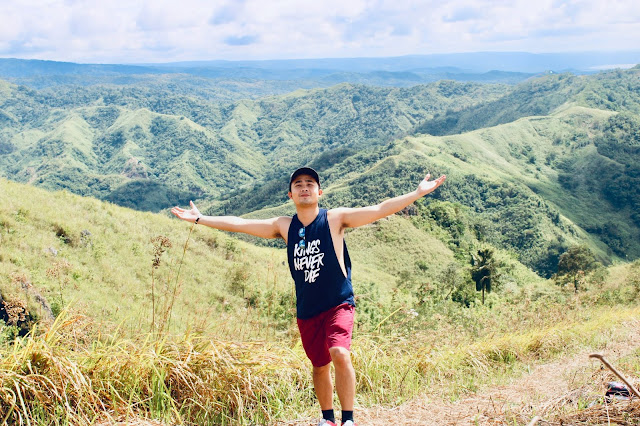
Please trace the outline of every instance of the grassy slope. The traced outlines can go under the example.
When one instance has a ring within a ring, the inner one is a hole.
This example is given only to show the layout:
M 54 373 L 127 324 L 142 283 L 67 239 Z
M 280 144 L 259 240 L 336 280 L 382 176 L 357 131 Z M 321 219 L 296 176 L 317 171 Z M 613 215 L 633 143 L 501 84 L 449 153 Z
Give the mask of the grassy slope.
M 11 286 L 16 291 L 16 277 L 24 276 L 52 303 L 60 301 L 60 290 L 65 303 L 75 302 L 77 307 L 98 318 L 114 322 L 125 320 L 130 327 L 136 324 L 150 324 L 152 247 L 151 238 L 162 235 L 170 239 L 174 246 L 161 259 L 161 266 L 155 273 L 157 297 L 162 301 L 173 288 L 167 289 L 168 264 L 179 262 L 183 246 L 189 233 L 189 226 L 161 215 L 133 211 L 94 199 L 81 197 L 65 192 L 54 193 L 2 180 L 0 195 L 2 202 L 2 287 Z M 282 292 L 289 288 L 288 271 L 282 265 L 284 254 L 278 251 L 252 246 L 213 230 L 198 228 L 193 232 L 178 282 L 181 288 L 173 311 L 174 325 L 183 330 L 188 324 L 216 319 L 211 310 L 218 314 L 223 303 L 230 302 L 230 312 L 244 305 L 239 297 L 230 295 L 225 287 L 229 274 L 240 268 L 247 269 L 248 281 L 255 285 L 269 283 Z M 60 279 L 47 276 L 47 270 L 67 262 Z M 71 242 L 66 244 L 55 233 L 61 227 Z M 81 235 L 83 231 L 91 232 L 85 243 Z
M 591 163 L 598 157 L 592 144 L 582 147 L 554 145 L 554 140 L 565 135 L 574 135 L 579 128 L 587 127 L 595 122 L 602 122 L 613 113 L 576 106 L 572 108 L 568 106 L 549 116 L 522 118 L 514 122 L 458 135 L 440 137 L 426 136 L 417 136 L 415 140 L 439 152 L 436 158 L 450 158 L 444 162 L 453 163 L 454 168 L 462 173 L 485 177 L 494 180 L 511 182 L 520 185 L 524 185 L 554 205 L 572 223 L 581 227 L 597 221 L 603 221 L 615 218 L 622 223 L 629 221 L 628 212 L 621 212 L 614 209 L 604 200 L 585 193 L 571 193 L 559 185 L 557 171 L 546 159 L 552 155 L 556 157 L 570 156 Z M 566 238 L 571 242 L 588 241 L 591 248 L 598 252 L 602 258 L 607 258 L 606 246 L 593 236 L 581 230 L 575 235 L 564 233 Z M 549 229 L 545 234 L 547 239 L 554 230 Z
M 522 118 L 514 122 L 458 135 L 435 137 L 426 135 L 417 136 L 415 140 L 438 152 L 436 158 L 450 158 L 444 161 L 463 173 L 526 186 L 550 203 L 567 219 L 577 226 L 576 233 L 563 232 L 565 238 L 573 244 L 585 240 L 602 259 L 610 258 L 606 245 L 594 236 L 583 231 L 595 224 L 612 220 L 622 224 L 630 223 L 629 212 L 613 208 L 607 201 L 584 189 L 574 192 L 563 188 L 558 181 L 557 162 L 566 157 L 583 165 L 584 170 L 593 170 L 592 176 L 598 176 L 594 168 L 600 162 L 609 160 L 597 154 L 589 131 L 597 123 L 602 123 L 614 113 L 577 106 L 566 105 L 549 116 Z M 572 136 L 584 134 L 576 143 L 571 142 Z M 550 238 L 554 230 L 549 228 L 545 233 L 545 238 Z M 633 228 L 628 231 L 636 238 L 638 230 Z M 634 257 L 638 255 L 638 248 L 634 247 L 632 252 Z
M 163 234 L 175 244 L 163 257 L 155 278 L 159 305 L 173 289 L 163 289 L 168 263 L 178 261 L 190 225 L 160 215 L 139 212 L 64 192 L 53 193 L 4 180 L 0 181 L 0 280 L 5 297 L 25 297 L 20 281 L 28 281 L 51 302 L 59 300 L 61 284 L 64 303 L 73 302 L 73 311 L 84 311 L 97 320 L 96 326 L 86 325 L 82 319 L 66 317 L 46 335 L 30 338 L 4 357 L 0 377 L 18 377 L 29 408 L 14 411 L 45 422 L 56 416 L 57 400 L 40 405 L 56 389 L 92 382 L 82 395 L 77 395 L 78 406 L 58 408 L 77 418 L 136 413 L 157 418 L 222 423 L 266 423 L 301 415 L 313 417 L 315 410 L 310 392 L 309 373 L 290 318 L 283 324 L 263 313 L 277 308 L 282 298 L 292 290 L 283 250 L 253 246 L 217 231 L 198 227 L 194 230 L 179 280 L 181 290 L 174 304 L 170 332 L 179 333 L 191 329 L 174 340 L 145 334 L 150 324 L 151 238 Z M 445 389 L 437 394 L 454 399 L 491 381 L 507 380 L 534 362 L 560 356 L 586 343 L 602 345 L 616 322 L 638 317 L 637 308 L 625 304 L 634 299 L 634 287 L 628 287 L 630 267 L 615 267 L 606 283 L 588 284 L 592 290 L 578 297 L 540 279 L 514 260 L 509 270 L 517 281 L 488 296 L 488 305 L 466 309 L 457 304 L 432 297 L 423 305 L 403 292 L 402 272 L 415 271 L 418 260 L 427 260 L 428 270 L 420 278 L 437 284 L 439 272 L 455 259 L 448 246 L 440 241 L 442 230 L 422 231 L 410 219 L 396 216 L 350 232 L 348 238 L 363 323 L 372 305 L 379 305 L 373 328 L 359 327 L 353 349 L 358 376 L 359 404 L 396 404 L 427 389 Z M 42 375 L 21 373 L 25 368 L 40 369 L 44 365 L 56 365 Z M 104 339 L 117 321 L 125 321 L 116 337 Z M 244 299 L 232 283 L 246 284 Z M 99 397 L 112 414 L 105 413 L 94 400 Z M 89 245 L 83 243 L 82 230 L 90 230 Z M 29 386 L 42 386 L 43 392 L 31 395 Z M 68 243 L 56 236 L 55 229 L 63 229 Z M 292 298 L 285 298 L 284 309 L 293 309 Z M 52 381 L 43 386 L 37 380 L 46 375 Z M 247 300 L 255 299 L 255 308 L 247 308 Z M 41 359 L 27 368 L 25 361 Z M 623 305 L 612 314 L 611 305 Z M 238 343 L 220 343 L 215 337 Z M 407 144 L 419 150 L 418 141 Z M 275 296 L 263 293 L 275 288 Z M 239 343 L 258 339 L 261 343 Z M 498 253 L 506 261 L 509 255 Z
M 161 267 L 155 271 L 156 303 L 161 304 L 169 300 L 176 281 L 167 285 L 168 275 L 176 276 L 177 268 L 167 266 L 179 263 L 190 228 L 188 224 L 161 215 L 134 211 L 90 198 L 84 198 L 65 192 L 50 192 L 2 179 L 0 195 L 1 283 L 10 293 L 21 294 L 19 283 L 24 276 L 51 304 L 72 304 L 99 319 L 115 323 L 125 320 L 127 325 L 150 324 L 151 308 L 151 264 L 153 259 L 151 238 L 165 235 L 174 245 L 161 258 Z M 210 228 L 196 227 L 192 233 L 178 282 L 179 290 L 172 315 L 174 330 L 182 330 L 189 325 L 220 327 L 229 319 L 246 313 L 246 302 L 240 290 L 231 288 L 234 279 L 245 288 L 246 298 L 253 297 L 266 302 L 268 292 L 274 291 L 273 300 L 293 291 L 284 250 L 255 246 Z M 433 279 L 446 264 L 454 261 L 452 252 L 436 237 L 415 228 L 408 220 L 396 216 L 350 232 L 347 237 L 354 268 L 353 275 L 357 292 L 362 285 L 375 289 L 380 302 L 388 301 L 401 271 L 415 271 L 417 261 L 427 261 L 433 268 L 426 276 Z M 62 271 L 57 278 L 46 272 L 56 267 Z M 69 242 L 55 234 L 62 229 Z M 91 234 L 83 238 L 83 231 Z

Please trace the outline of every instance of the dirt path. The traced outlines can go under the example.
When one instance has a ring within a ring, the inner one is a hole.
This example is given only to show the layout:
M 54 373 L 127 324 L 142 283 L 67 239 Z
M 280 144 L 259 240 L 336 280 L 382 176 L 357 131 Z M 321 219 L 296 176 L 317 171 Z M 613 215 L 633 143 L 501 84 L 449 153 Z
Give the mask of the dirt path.
M 599 361 L 588 358 L 589 353 L 600 352 L 615 366 L 616 360 L 640 347 L 640 321 L 636 320 L 624 326 L 623 340 L 609 343 L 605 349 L 585 348 L 573 355 L 550 363 L 533 366 L 528 374 L 513 379 L 510 383 L 499 386 L 490 386 L 453 403 L 428 396 L 418 398 L 398 407 L 392 408 L 375 407 L 357 410 L 357 420 L 359 425 L 457 425 L 480 424 L 484 425 L 519 424 L 528 424 L 536 415 L 544 419 L 555 408 L 575 403 L 581 398 L 585 400 L 594 400 L 603 394 L 603 381 L 618 380 L 607 370 L 602 369 Z

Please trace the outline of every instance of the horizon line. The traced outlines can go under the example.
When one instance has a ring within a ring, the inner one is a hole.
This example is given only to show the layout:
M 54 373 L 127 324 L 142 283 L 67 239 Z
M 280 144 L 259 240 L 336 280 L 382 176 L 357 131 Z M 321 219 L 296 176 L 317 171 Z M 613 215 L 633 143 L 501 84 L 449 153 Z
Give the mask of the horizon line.
M 474 55 L 515 55 L 520 54 L 534 56 L 590 55 L 591 54 L 607 55 L 626 54 L 640 54 L 640 49 L 635 49 L 631 50 L 581 50 L 557 52 L 538 52 L 509 50 L 501 51 L 493 51 L 489 50 L 460 52 L 438 53 L 420 53 L 392 56 L 338 56 L 332 57 L 328 56 L 320 57 L 302 57 L 259 59 L 200 59 L 172 60 L 156 62 L 89 62 L 49 59 L 30 58 L 10 57 L 0 56 L 0 60 L 10 60 L 40 62 L 49 62 L 66 64 L 85 65 L 118 65 L 141 66 L 164 65 L 208 63 L 248 63 L 284 62 L 324 61 L 331 60 L 374 60 L 397 59 Z

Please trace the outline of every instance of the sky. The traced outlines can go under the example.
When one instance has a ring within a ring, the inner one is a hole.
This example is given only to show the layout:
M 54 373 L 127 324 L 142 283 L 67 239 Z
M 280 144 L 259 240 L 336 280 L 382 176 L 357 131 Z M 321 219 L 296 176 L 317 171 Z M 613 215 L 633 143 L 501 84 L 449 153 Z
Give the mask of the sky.
M 548 0 L 450 0 L 446 1 L 380 0 L 143 0 L 1 0 L 0 5 L 0 58 L 42 59 L 86 63 L 155 63 L 219 59 L 242 60 L 361 57 L 383 57 L 421 54 L 497 51 L 543 53 L 587 51 L 614 51 L 637 50 L 640 46 L 640 0 L 580 0 L 570 1 Z

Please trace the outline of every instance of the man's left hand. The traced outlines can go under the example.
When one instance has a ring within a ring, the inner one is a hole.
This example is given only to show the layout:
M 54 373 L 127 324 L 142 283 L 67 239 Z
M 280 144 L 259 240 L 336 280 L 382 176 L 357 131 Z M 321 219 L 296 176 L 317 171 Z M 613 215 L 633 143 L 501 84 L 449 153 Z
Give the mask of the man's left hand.
M 418 191 L 422 196 L 426 195 L 430 193 L 436 189 L 445 181 L 446 177 L 445 175 L 442 175 L 438 178 L 434 180 L 430 181 L 430 174 L 427 174 L 423 181 L 418 185 Z

